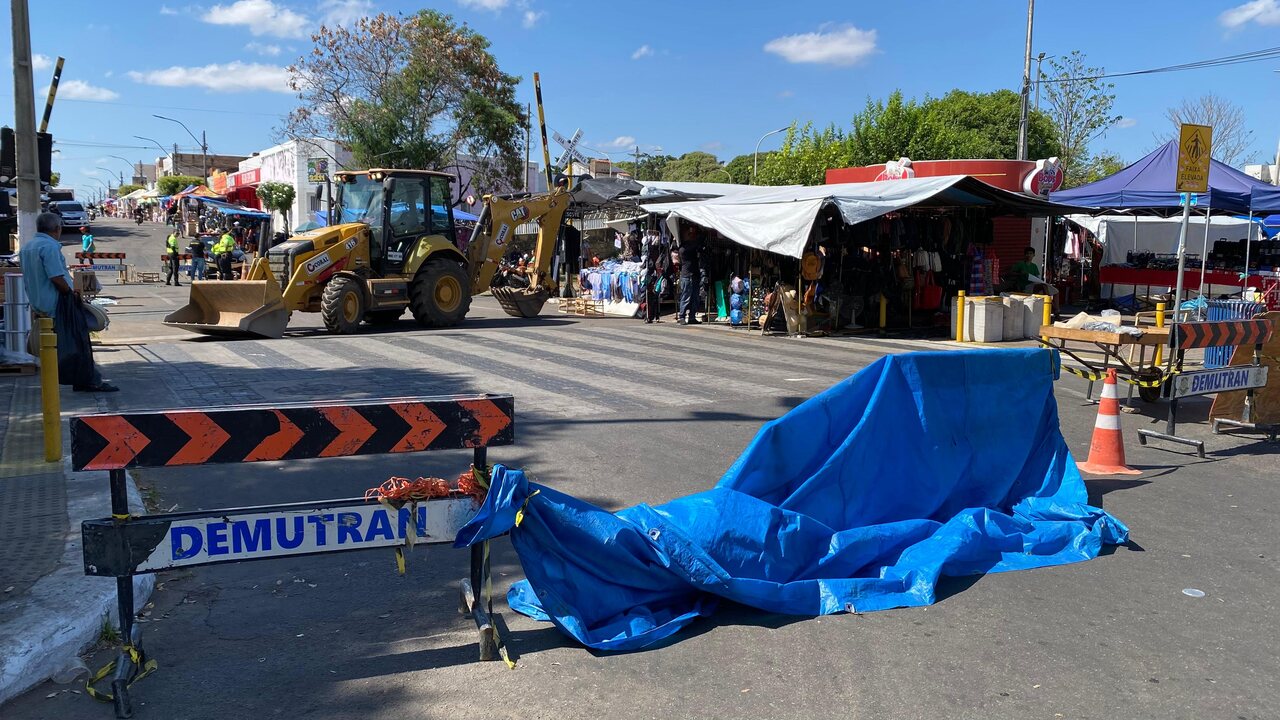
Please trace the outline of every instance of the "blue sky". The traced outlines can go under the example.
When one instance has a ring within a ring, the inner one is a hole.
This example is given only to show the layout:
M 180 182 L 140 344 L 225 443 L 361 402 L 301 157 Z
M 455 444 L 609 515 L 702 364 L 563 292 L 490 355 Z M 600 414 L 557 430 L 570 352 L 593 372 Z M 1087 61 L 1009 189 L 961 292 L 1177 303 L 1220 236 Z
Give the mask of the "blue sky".
M 1027 3 L 1021 0 L 867 2 L 814 0 L 787 3 L 721 0 L 560 2 L 553 0 L 445 0 L 434 5 L 486 34 L 503 69 L 526 78 L 520 96 L 532 101 L 532 72 L 541 72 L 549 126 L 566 135 L 581 126 L 585 145 L 621 157 L 635 145 L 676 155 L 701 148 L 724 159 L 751 151 L 761 134 L 796 120 L 846 125 L 868 96 L 881 97 L 900 87 L 908 96 L 939 95 L 953 88 L 980 91 L 1019 87 Z M 47 59 L 61 54 L 68 60 L 51 125 L 62 151 L 55 164 L 67 185 L 88 189 L 109 170 L 127 170 L 123 159 L 151 161 L 158 152 L 131 137 L 138 134 L 190 150 L 194 144 L 181 126 L 151 117 L 154 112 L 179 118 L 197 133 L 207 131 L 211 151 L 244 154 L 270 146 L 280 117 L 293 106 L 282 67 L 309 47 L 308 32 L 321 22 L 345 22 L 364 13 L 413 11 L 423 5 L 395 0 L 228 0 L 191 4 L 183 0 L 101 3 L 96 0 L 31 1 L 38 93 L 52 72 Z M 1109 71 L 1136 70 L 1257 50 L 1280 44 L 1280 0 L 1123 1 L 1041 0 L 1037 5 L 1034 51 L 1060 55 L 1078 49 Z M 1211 90 L 1243 106 L 1254 134 L 1253 159 L 1272 158 L 1280 129 L 1271 109 L 1280 84 L 1279 61 L 1264 62 L 1116 80 L 1117 111 L 1126 118 L 1094 146 L 1132 161 L 1155 145 L 1154 134 L 1166 130 L 1163 110 L 1179 101 Z M 3 73 L 0 94 L 12 98 L 12 74 Z M 5 102 L 0 121 L 12 125 L 11 103 Z M 12 55 L 7 32 L 0 53 Z

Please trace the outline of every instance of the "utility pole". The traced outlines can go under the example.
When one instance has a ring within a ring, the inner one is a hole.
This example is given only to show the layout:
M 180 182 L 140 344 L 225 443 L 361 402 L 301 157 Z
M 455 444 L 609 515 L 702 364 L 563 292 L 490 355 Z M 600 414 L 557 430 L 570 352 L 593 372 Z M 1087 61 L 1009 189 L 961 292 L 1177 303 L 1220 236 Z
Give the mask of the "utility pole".
M 1046 57 L 1046 53 L 1040 52 L 1037 57 L 1037 69 L 1035 93 L 1035 108 L 1038 113 L 1040 110 L 1040 87 L 1042 80 L 1042 64 Z
M 20 247 L 34 236 L 40 205 L 41 189 L 35 117 L 34 87 L 28 6 L 27 0 L 11 0 L 14 86 L 16 179 L 18 198 L 18 235 Z
M 635 157 L 635 164 L 634 171 L 635 169 L 633 180 L 640 181 L 640 151 L 637 144 L 634 151 Z
M 206 132 L 202 129 L 201 138 L 202 164 L 202 170 L 204 179 L 207 181 L 209 176 L 208 159 L 208 149 Z
M 1030 82 L 1030 70 L 1032 47 L 1032 37 L 1034 13 L 1034 0 L 1028 0 L 1026 37 L 1020 111 L 1017 153 L 1017 160 L 1028 160 L 1028 133 Z
M 171 168 L 172 174 L 176 175 L 180 174 L 177 169 L 177 162 L 178 146 L 176 142 L 173 145 L 173 160 L 171 164 Z

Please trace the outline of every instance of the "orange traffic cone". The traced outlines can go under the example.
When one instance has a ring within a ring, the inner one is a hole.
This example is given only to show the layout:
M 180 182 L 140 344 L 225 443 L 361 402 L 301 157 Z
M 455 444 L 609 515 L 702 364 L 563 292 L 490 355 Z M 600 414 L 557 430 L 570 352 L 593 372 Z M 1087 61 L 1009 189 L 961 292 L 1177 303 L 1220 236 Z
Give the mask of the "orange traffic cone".
M 1119 404 L 1117 388 L 1117 375 L 1115 369 L 1109 369 L 1102 392 L 1087 462 L 1077 463 L 1079 470 L 1090 474 L 1109 475 L 1139 475 L 1141 471 L 1128 467 L 1126 463 L 1120 420 Z

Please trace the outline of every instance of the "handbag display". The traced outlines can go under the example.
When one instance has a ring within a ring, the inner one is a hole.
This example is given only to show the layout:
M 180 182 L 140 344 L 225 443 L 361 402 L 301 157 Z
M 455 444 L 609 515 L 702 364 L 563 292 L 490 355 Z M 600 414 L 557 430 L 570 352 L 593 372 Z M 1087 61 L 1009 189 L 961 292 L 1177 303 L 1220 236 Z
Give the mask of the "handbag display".
M 929 271 L 922 273 L 917 273 L 913 297 L 913 310 L 922 311 L 938 310 L 942 305 L 943 288 L 935 283 L 933 273 Z

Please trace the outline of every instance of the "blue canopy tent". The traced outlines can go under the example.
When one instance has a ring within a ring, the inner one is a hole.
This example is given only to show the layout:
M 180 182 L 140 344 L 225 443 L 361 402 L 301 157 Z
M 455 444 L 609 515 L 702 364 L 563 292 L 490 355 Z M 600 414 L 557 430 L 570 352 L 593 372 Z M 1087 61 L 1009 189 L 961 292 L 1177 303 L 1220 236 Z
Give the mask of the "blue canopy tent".
M 225 202 L 206 198 L 201 200 L 207 205 L 216 209 L 220 212 L 226 215 L 248 217 L 258 219 L 267 219 L 271 217 L 270 213 Z
M 1175 190 L 1179 150 L 1177 140 L 1171 140 L 1146 156 L 1116 173 L 1101 180 L 1078 187 L 1051 193 L 1050 200 L 1059 203 L 1097 208 L 1100 214 L 1118 211 L 1170 216 L 1182 213 L 1181 194 Z M 1252 216 L 1257 207 L 1254 203 L 1255 195 L 1260 199 L 1277 189 L 1221 162 L 1211 158 L 1207 192 L 1193 195 L 1192 212 L 1201 212 L 1208 218 L 1214 211 Z M 1208 242 L 1210 224 L 1206 220 L 1202 251 L 1201 294 L 1204 288 L 1203 279 L 1209 253 Z M 1269 201 L 1275 206 L 1270 210 L 1280 210 L 1280 194 Z M 1252 243 L 1246 242 L 1246 254 Z

